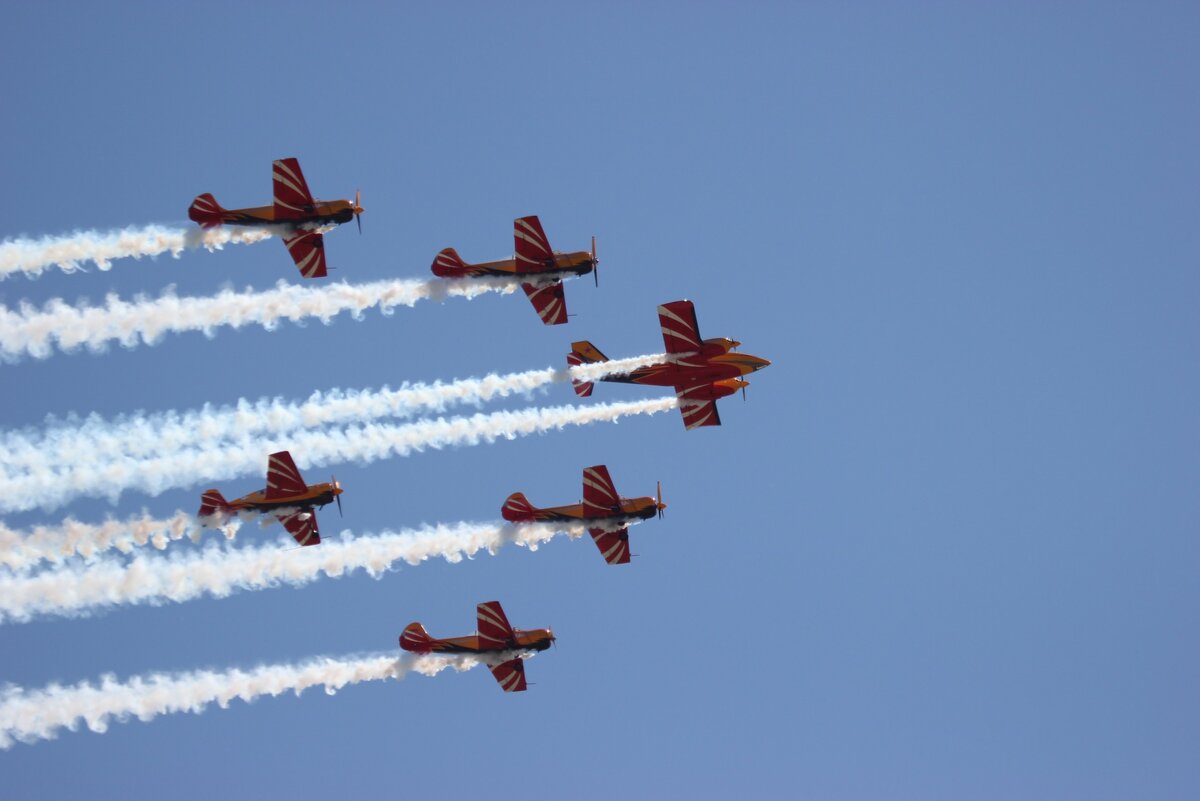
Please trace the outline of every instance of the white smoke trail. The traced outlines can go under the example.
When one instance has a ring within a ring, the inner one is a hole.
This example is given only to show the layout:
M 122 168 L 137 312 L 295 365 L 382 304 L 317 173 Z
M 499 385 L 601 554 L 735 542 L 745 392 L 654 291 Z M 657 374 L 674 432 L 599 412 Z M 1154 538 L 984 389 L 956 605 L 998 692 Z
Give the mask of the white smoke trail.
M 56 266 L 68 273 L 83 269 L 89 261 L 102 271 L 111 269 L 111 260 L 130 257 L 137 259 L 169 253 L 177 259 L 184 250 L 203 247 L 211 251 L 218 250 L 227 244 L 250 244 L 288 233 L 291 229 L 283 225 L 259 228 L 240 228 L 225 227 L 205 230 L 198 227 L 178 228 L 152 225 L 142 228 L 129 228 L 112 232 L 83 231 L 61 236 L 51 236 L 38 239 L 21 238 L 0 242 L 0 280 L 18 272 L 34 278 L 48 268 Z
M 108 497 L 115 501 L 123 490 L 135 489 L 154 496 L 168 489 L 192 487 L 199 482 L 263 473 L 267 454 L 277 450 L 289 448 L 301 469 L 352 461 L 367 463 L 394 456 L 406 456 L 426 449 L 486 443 L 602 421 L 614 422 L 627 415 L 650 415 L 678 407 L 677 398 L 670 397 L 584 406 L 546 407 L 424 420 L 404 425 L 367 424 L 335 429 L 292 432 L 277 436 L 242 437 L 225 445 L 164 451 L 146 459 L 114 458 L 102 462 L 80 453 L 62 469 L 45 468 L 5 480 L 5 492 L 0 495 L 0 512 L 24 511 L 37 507 L 53 508 L 81 495 Z
M 373 654 L 338 658 L 321 657 L 294 664 L 261 665 L 248 670 L 200 671 L 138 675 L 123 682 L 111 675 L 102 676 L 97 683 L 84 682 L 67 686 L 54 684 L 34 691 L 11 685 L 0 688 L 0 749 L 8 749 L 18 742 L 28 743 L 53 738 L 64 728 L 74 731 L 81 721 L 91 732 L 104 733 L 113 720 L 122 722 L 134 716 L 145 723 L 160 715 L 184 712 L 199 713 L 214 703 L 224 710 L 235 698 L 250 703 L 263 696 L 276 696 L 289 692 L 299 695 L 310 687 L 323 686 L 329 696 L 344 687 L 368 681 L 391 679 L 403 680 L 410 671 L 431 677 L 448 668 L 463 672 L 483 663 L 490 664 L 517 656 L 530 657 L 534 653 L 513 651 L 485 657 L 470 655 Z
M 70 351 L 81 346 L 100 353 L 113 341 L 131 349 L 141 343 L 152 345 L 167 333 L 202 332 L 211 338 L 220 327 L 238 328 L 255 323 L 271 330 L 281 321 L 298 321 L 315 318 L 327 324 L 339 313 L 348 311 L 357 320 L 365 310 L 377 307 L 386 315 L 399 306 L 412 306 L 424 299 L 441 300 L 449 296 L 471 298 L 490 292 L 511 293 L 521 284 L 518 280 L 481 278 L 468 281 L 452 281 L 444 279 L 380 281 L 360 284 L 334 283 L 314 286 L 291 284 L 281 280 L 273 290 L 224 290 L 212 296 L 178 297 L 171 288 L 158 298 L 135 297 L 131 303 L 112 293 L 106 297 L 104 306 L 69 305 L 60 299 L 49 300 L 40 310 L 23 301 L 17 311 L 0 307 L 0 361 L 12 362 L 26 356 L 46 358 L 56 349 Z
M 123 520 L 108 519 L 102 523 L 86 523 L 69 518 L 56 525 L 40 525 L 27 532 L 11 529 L 0 521 L 0 566 L 13 571 L 29 571 L 43 561 L 59 563 L 77 555 L 89 560 L 101 552 L 113 549 L 128 555 L 135 547 L 151 546 L 159 550 L 165 549 L 169 543 L 190 535 L 195 541 L 199 540 L 202 529 L 194 515 L 180 511 L 168 518 L 154 519 L 144 512 L 139 516 Z M 232 518 L 218 529 L 228 539 L 233 539 L 240 525 L 238 518 Z
M 407 417 L 419 411 L 442 412 L 456 404 L 478 404 L 519 393 L 526 395 L 541 387 L 574 379 L 588 381 L 624 373 L 665 360 L 663 353 L 561 369 L 550 368 L 446 382 L 406 384 L 397 389 L 316 392 L 304 403 L 289 403 L 279 399 L 241 400 L 235 405 L 123 417 L 110 421 L 94 415 L 79 421 L 51 421 L 46 429 L 28 429 L 0 433 L 0 480 L 10 480 L 35 470 L 58 469 L 79 461 L 82 453 L 92 462 L 123 458 L 147 458 L 167 451 L 264 434 L 281 434 L 296 430 L 353 422 L 366 422 L 385 417 Z
M 0 622 L 25 622 L 40 614 L 74 616 L 117 605 L 180 603 L 204 596 L 225 597 L 239 590 L 258 590 L 284 585 L 303 586 L 325 576 L 335 579 L 361 569 L 377 579 L 399 562 L 415 565 L 438 556 L 454 564 L 485 549 L 493 555 L 508 542 L 534 549 L 560 533 L 577 538 L 587 530 L 582 524 L 486 524 L 466 522 L 355 537 L 346 532 L 340 540 L 324 540 L 317 546 L 298 548 L 275 544 L 227 549 L 211 546 L 202 551 L 169 555 L 139 554 L 128 562 L 105 557 L 87 565 L 70 565 L 30 575 L 0 576 Z

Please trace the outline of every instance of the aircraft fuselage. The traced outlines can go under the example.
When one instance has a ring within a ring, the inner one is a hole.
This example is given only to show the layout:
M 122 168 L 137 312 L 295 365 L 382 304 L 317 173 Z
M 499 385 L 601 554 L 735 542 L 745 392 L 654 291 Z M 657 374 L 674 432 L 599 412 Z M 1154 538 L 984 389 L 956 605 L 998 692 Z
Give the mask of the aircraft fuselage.
M 585 252 L 555 253 L 552 259 L 545 260 L 542 270 L 518 272 L 516 268 L 517 260 L 513 259 L 466 265 L 467 275 L 527 278 L 551 278 L 560 279 L 565 277 L 586 275 L 594 269 L 595 263 L 591 253 Z
M 330 483 L 310 485 L 306 493 L 267 499 L 265 489 L 247 495 L 229 502 L 229 506 L 236 510 L 249 510 L 265 512 L 283 508 L 305 509 L 322 508 L 335 500 L 336 496 L 342 494 L 342 489 Z
M 276 220 L 273 206 L 267 206 L 224 210 L 220 211 L 222 224 L 258 227 L 281 224 L 298 227 L 303 226 L 321 226 L 331 224 L 339 225 L 351 221 L 354 216 L 354 207 L 352 202 L 344 200 L 318 202 L 305 209 L 305 217 Z
M 481 647 L 478 635 L 432 640 L 428 645 L 429 650 L 436 653 L 497 653 L 513 650 L 527 650 L 542 651 L 548 649 L 555 638 L 550 629 L 535 629 L 533 630 L 514 630 L 513 641 L 502 648 Z

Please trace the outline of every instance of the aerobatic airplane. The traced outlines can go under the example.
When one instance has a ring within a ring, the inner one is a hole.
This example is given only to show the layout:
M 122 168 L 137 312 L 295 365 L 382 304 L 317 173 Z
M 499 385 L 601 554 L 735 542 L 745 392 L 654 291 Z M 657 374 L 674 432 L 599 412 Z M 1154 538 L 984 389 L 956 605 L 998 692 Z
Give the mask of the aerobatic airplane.
M 721 424 L 715 400 L 745 389 L 750 384 L 739 377 L 769 366 L 771 362 L 755 356 L 733 352 L 742 343 L 726 338 L 701 339 L 692 301 L 682 300 L 658 306 L 658 312 L 668 360 L 623 374 L 604 377 L 603 381 L 674 387 L 686 429 Z M 605 362 L 608 358 L 588 341 L 572 343 L 572 351 L 567 358 L 570 366 Z M 594 389 L 591 381 L 573 380 L 576 395 L 589 397 Z
M 529 216 L 514 220 L 515 255 L 512 259 L 467 265 L 453 248 L 446 248 L 439 253 L 432 264 L 432 272 L 439 277 L 456 278 L 479 276 L 517 277 L 528 279 L 522 286 L 544 324 L 551 325 L 567 323 L 566 303 L 562 282 L 563 277 L 584 275 L 595 270 L 598 263 L 596 256 L 596 241 L 593 235 L 591 252 L 558 253 L 552 250 L 537 216 Z
M 583 469 L 583 499 L 581 504 L 543 509 L 533 506 L 521 492 L 509 496 L 502 508 L 502 517 L 511 522 L 577 521 L 589 524 L 605 524 L 601 527 L 589 527 L 589 532 L 602 555 L 609 564 L 628 564 L 630 555 L 627 524 L 635 520 L 648 519 L 656 515 L 661 516 L 666 507 L 661 498 L 661 484 L 657 485 L 657 497 L 622 498 L 617 492 L 605 465 L 599 465 Z
M 405 628 L 399 639 L 400 648 L 420 654 L 439 653 L 472 653 L 486 655 L 515 651 L 540 651 L 548 649 L 555 639 L 551 629 L 518 630 L 512 628 L 499 602 L 480 603 L 477 608 L 477 635 L 442 639 L 432 638 L 419 622 L 412 623 Z M 523 659 L 519 656 L 488 667 L 505 692 L 518 692 L 527 690 Z
M 222 522 L 238 512 L 253 511 L 279 520 L 298 543 L 303 546 L 320 544 L 320 535 L 315 511 L 336 500 L 340 514 L 342 488 L 334 477 L 330 483 L 306 485 L 288 450 L 269 455 L 266 488 L 228 502 L 217 489 L 204 491 L 198 515 L 203 525 Z
M 311 194 L 296 158 L 287 158 L 273 162 L 273 206 L 228 210 L 221 207 L 212 194 L 202 194 L 195 199 L 189 209 L 189 218 L 207 229 L 225 224 L 258 227 L 285 225 L 294 229 L 284 237 L 284 242 L 302 276 L 306 278 L 326 277 L 327 273 L 323 234 L 318 228 L 329 225 L 346 223 L 355 217 L 361 234 L 361 218 L 360 193 L 356 192 L 355 200 L 316 201 Z

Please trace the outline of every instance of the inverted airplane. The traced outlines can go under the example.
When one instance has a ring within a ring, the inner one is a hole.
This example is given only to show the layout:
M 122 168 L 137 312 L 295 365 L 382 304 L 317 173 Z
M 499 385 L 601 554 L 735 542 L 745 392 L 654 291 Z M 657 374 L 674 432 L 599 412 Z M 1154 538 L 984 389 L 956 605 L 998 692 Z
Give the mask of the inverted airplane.
M 770 365 L 769 360 L 733 351 L 742 343 L 728 338 L 700 339 L 694 307 L 692 301 L 682 300 L 658 306 L 658 312 L 667 355 L 666 361 L 637 369 L 629 373 L 604 377 L 602 381 L 674 387 L 686 429 L 721 424 L 715 400 L 745 389 L 750 383 L 739 378 Z M 568 364 L 572 366 L 605 362 L 609 359 L 587 340 L 572 343 L 572 353 L 568 354 Z M 593 381 L 573 380 L 576 395 L 587 397 L 593 393 Z
M 355 217 L 361 234 L 361 218 L 360 193 L 356 192 L 354 203 L 347 200 L 316 201 L 310 192 L 296 158 L 273 161 L 273 205 L 231 210 L 222 208 L 211 193 L 202 194 L 195 199 L 189 209 L 189 218 L 205 228 L 217 227 L 223 224 L 257 227 L 284 225 L 292 228 L 292 232 L 284 237 L 284 242 L 302 276 L 306 278 L 326 277 L 327 269 L 323 234 L 319 229 L 326 226 L 342 224 Z
M 442 639 L 432 638 L 419 622 L 409 623 L 399 638 L 400 647 L 404 650 L 421 654 L 438 653 L 473 653 L 485 656 L 516 651 L 540 651 L 548 649 L 555 639 L 551 629 L 518 630 L 512 628 L 499 602 L 493 601 L 477 605 L 477 635 Z M 504 692 L 518 692 L 527 690 L 523 659 L 519 656 L 497 664 L 488 666 Z
M 278 519 L 296 541 L 303 546 L 319 544 L 321 539 L 315 511 L 336 500 L 340 514 L 342 488 L 335 478 L 329 483 L 306 485 L 288 450 L 269 455 L 267 474 L 267 488 L 228 502 L 217 488 L 204 491 L 198 516 L 204 526 L 222 522 L 238 512 L 247 511 Z
M 532 505 L 522 493 L 515 493 L 509 496 L 501 510 L 504 519 L 515 523 L 569 521 L 590 524 L 589 532 L 607 564 L 628 564 L 631 558 L 627 525 L 631 522 L 661 516 L 666 507 L 661 498 L 661 483 L 657 488 L 657 496 L 627 499 L 619 496 L 604 464 L 583 469 L 583 501 L 579 504 L 541 509 Z
M 568 321 L 562 279 L 571 276 L 581 276 L 595 270 L 598 263 L 596 256 L 596 239 L 592 236 L 592 248 L 590 252 L 560 253 L 552 250 L 537 216 L 527 216 L 514 220 L 515 254 L 513 258 L 494 262 L 467 264 L 452 247 L 439 252 L 432 265 L 432 272 L 439 277 L 458 278 L 481 276 L 515 277 L 526 279 L 522 286 L 544 324 L 549 325 L 563 324 Z

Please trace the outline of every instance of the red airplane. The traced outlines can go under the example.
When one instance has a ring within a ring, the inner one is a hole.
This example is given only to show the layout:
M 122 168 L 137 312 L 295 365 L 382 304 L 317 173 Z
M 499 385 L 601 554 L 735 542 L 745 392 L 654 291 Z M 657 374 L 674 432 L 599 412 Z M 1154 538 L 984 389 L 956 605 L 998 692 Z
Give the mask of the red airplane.
M 658 312 L 667 354 L 666 361 L 638 369 L 626 374 L 603 377 L 603 381 L 674 387 L 686 428 L 721 425 L 715 401 L 750 385 L 739 377 L 768 366 L 772 362 L 755 356 L 731 351 L 742 343 L 726 338 L 700 339 L 694 307 L 691 301 L 681 300 L 658 306 Z M 572 343 L 572 352 L 566 357 L 570 366 L 605 362 L 609 359 L 588 341 Z M 594 389 L 591 381 L 573 380 L 576 395 L 589 397 Z
M 661 484 L 657 485 L 657 498 L 645 497 L 626 499 L 619 496 L 604 464 L 583 469 L 583 499 L 581 504 L 543 509 L 535 507 L 519 492 L 509 496 L 501 510 L 504 519 L 517 523 L 549 521 L 577 521 L 604 526 L 588 529 L 602 555 L 609 564 L 628 564 L 630 559 L 627 524 L 635 520 L 648 519 L 656 515 L 661 516 L 666 506 L 661 499 Z
M 328 225 L 341 224 L 355 218 L 361 231 L 360 193 L 356 192 L 355 200 L 316 201 L 311 194 L 296 158 L 287 158 L 273 162 L 273 180 L 274 194 L 272 206 L 228 210 L 221 207 L 212 194 L 202 194 L 195 199 L 189 209 L 189 218 L 207 229 L 225 224 L 259 227 L 286 225 L 293 229 L 283 240 L 303 278 L 325 277 L 327 273 L 323 234 L 317 228 Z
M 555 639 L 551 629 L 516 630 L 511 627 L 499 601 L 480 603 L 477 608 L 477 635 L 442 639 L 433 639 L 419 622 L 412 623 L 405 628 L 399 639 L 399 645 L 404 650 L 421 654 L 438 653 L 470 653 L 489 655 L 515 651 L 540 651 L 548 649 Z M 522 656 L 518 656 L 488 667 L 505 692 L 524 692 L 527 688 Z
M 218 524 L 240 511 L 247 510 L 278 519 L 300 545 L 304 546 L 320 544 L 320 535 L 314 508 L 321 508 L 336 500 L 340 514 L 342 488 L 335 478 L 329 483 L 306 485 L 289 452 L 283 451 L 269 455 L 266 488 L 228 502 L 217 489 L 204 491 L 198 515 L 203 525 Z
M 530 281 L 521 285 L 545 325 L 563 324 L 568 321 L 562 279 L 573 275 L 580 276 L 594 271 L 597 265 L 595 237 L 592 237 L 592 252 L 560 253 L 552 250 L 537 216 L 529 216 L 514 220 L 515 257 L 506 260 L 474 264 L 465 263 L 453 248 L 446 248 L 439 253 L 432 264 L 432 272 L 439 277 L 458 278 L 477 276 L 522 277 Z

